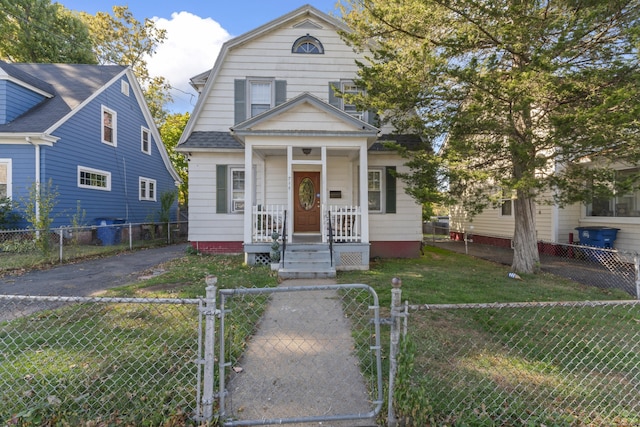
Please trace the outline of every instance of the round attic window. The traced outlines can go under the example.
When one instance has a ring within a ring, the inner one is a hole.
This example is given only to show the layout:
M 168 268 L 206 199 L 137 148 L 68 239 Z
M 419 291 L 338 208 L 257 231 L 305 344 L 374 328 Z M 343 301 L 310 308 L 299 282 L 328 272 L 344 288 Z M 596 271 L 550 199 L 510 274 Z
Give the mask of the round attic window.
M 305 54 L 324 54 L 324 49 L 321 42 L 316 38 L 308 34 L 299 38 L 295 41 L 292 47 L 292 53 Z

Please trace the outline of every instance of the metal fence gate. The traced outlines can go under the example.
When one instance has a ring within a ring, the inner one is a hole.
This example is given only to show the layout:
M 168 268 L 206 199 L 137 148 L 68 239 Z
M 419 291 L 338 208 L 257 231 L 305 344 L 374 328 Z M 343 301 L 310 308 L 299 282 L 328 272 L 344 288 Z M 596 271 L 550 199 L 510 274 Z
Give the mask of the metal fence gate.
M 315 422 L 330 422 L 337 426 L 342 421 L 352 425 L 354 420 L 368 421 L 372 425 L 383 404 L 379 308 L 377 295 L 370 286 L 359 284 L 267 288 L 225 289 L 219 290 L 218 367 L 218 418 L 223 426 L 239 426 Z

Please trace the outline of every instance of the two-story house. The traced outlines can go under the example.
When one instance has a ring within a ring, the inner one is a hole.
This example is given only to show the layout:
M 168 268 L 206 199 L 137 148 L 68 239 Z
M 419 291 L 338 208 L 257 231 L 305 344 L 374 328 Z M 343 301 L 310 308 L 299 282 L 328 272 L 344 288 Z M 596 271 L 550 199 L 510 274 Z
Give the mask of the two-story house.
M 199 99 L 178 145 L 178 150 L 189 158 L 189 239 L 196 250 L 213 253 L 244 253 L 249 264 L 268 263 L 273 230 L 281 236 L 284 262 L 280 271 L 314 272 L 324 260 L 329 274 L 336 269 L 368 269 L 370 257 L 418 257 L 421 241 L 421 206 L 405 193 L 403 184 L 396 174 L 405 170 L 403 159 L 394 152 L 383 147 L 383 140 L 411 141 L 411 137 L 394 135 L 392 129 L 376 127 L 376 115 L 346 102 L 342 94 L 360 90 L 354 83 L 358 68 L 355 60 L 366 61 L 365 54 L 356 52 L 342 40 L 339 31 L 350 31 L 342 22 L 307 5 L 225 43 L 212 69 L 190 79 L 199 94 Z
M 54 226 L 68 225 L 79 210 L 84 212 L 88 225 L 97 217 L 113 217 L 129 222 L 144 222 L 157 217 L 160 207 L 160 195 L 164 192 L 175 191 L 180 179 L 171 163 L 146 103 L 141 89 L 130 68 L 119 66 L 60 64 L 32 64 L 0 62 L 0 197 L 10 197 L 19 208 L 34 185 L 49 185 L 56 194 L 54 210 L 51 214 Z

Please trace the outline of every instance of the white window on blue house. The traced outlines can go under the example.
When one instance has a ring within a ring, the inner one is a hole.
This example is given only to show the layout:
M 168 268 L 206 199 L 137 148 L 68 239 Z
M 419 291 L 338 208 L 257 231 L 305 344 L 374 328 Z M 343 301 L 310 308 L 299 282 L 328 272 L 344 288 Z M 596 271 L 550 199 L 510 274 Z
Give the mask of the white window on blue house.
M 0 159 L 0 198 L 12 198 L 12 159 Z
M 107 191 L 111 191 L 111 173 L 106 171 L 80 166 L 77 167 L 77 183 L 78 187 L 83 188 Z
M 116 112 L 102 105 L 101 112 L 102 121 L 101 132 L 101 138 L 102 142 L 110 145 L 117 146 L 117 116 Z
M 151 143 L 150 145 L 151 137 L 150 130 L 142 126 L 141 131 L 141 150 L 142 152 L 147 154 L 151 154 Z
M 139 200 L 144 201 L 156 201 L 156 180 L 148 178 L 143 177 L 139 177 Z

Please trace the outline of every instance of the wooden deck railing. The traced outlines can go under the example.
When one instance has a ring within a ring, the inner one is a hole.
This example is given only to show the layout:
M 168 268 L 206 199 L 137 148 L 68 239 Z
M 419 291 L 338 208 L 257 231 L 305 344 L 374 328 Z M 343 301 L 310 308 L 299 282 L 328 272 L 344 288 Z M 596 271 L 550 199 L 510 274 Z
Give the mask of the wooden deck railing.
M 359 206 L 336 206 L 330 205 L 328 206 L 323 206 L 323 215 L 324 221 L 331 221 L 331 226 L 333 237 L 333 241 L 338 243 L 343 242 L 361 242 L 361 210 Z M 328 223 L 323 229 L 324 234 L 328 233 Z
M 283 234 L 283 228 L 285 220 L 285 207 L 281 205 L 259 205 L 252 208 L 252 242 L 272 242 L 272 233 L 277 232 L 281 237 Z

